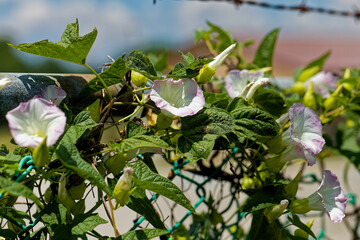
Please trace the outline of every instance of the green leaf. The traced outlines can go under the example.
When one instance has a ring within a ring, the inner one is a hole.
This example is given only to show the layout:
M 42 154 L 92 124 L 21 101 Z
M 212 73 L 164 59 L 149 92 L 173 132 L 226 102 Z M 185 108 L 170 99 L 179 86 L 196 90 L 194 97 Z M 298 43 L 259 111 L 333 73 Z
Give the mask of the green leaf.
M 214 108 L 205 108 L 195 115 L 181 118 L 182 124 L 181 130 L 183 135 L 179 138 L 178 143 L 178 149 L 183 155 L 187 157 L 189 161 L 193 163 L 201 159 L 207 159 L 211 152 L 214 146 L 216 139 L 222 135 L 230 132 L 234 130 L 235 124 L 234 120 L 229 114 L 229 113 L 222 109 L 212 107 Z
M 320 72 L 323 67 L 323 66 L 330 55 L 331 53 L 331 51 L 327 51 L 326 53 L 322 55 L 318 58 L 312 61 L 306 66 L 304 68 L 300 68 L 296 71 L 293 78 L 301 82 L 305 82 L 305 81 L 319 72 Z
M 145 135 L 149 133 L 149 129 L 146 129 L 141 122 L 139 122 L 129 121 L 126 126 L 126 134 L 125 138 L 128 138 L 140 135 Z
M 15 239 L 17 238 L 17 234 L 9 229 L 0 229 L 0 236 L 5 238 L 8 239 Z
M 216 44 L 215 49 L 216 51 L 221 52 L 234 43 L 234 40 L 229 31 L 227 31 L 223 30 L 220 26 L 215 25 L 208 21 L 207 22 L 211 29 L 208 31 L 211 33 L 217 33 L 217 35 L 215 38 L 218 40 Z
M 119 237 L 114 240 L 145 240 L 150 239 L 167 234 L 169 234 L 170 233 L 166 230 L 160 229 L 141 229 L 143 230 L 138 230 L 130 231 L 124 234 L 120 237 Z
M 110 142 L 107 144 L 115 151 L 121 153 L 127 153 L 130 151 L 135 150 L 141 148 L 161 148 L 169 150 L 173 149 L 172 148 L 167 142 L 163 140 L 161 136 L 151 135 L 139 135 L 128 138 L 126 138 L 122 141 L 120 143 Z M 137 153 L 136 155 L 142 153 Z
M 100 111 L 100 100 L 98 97 L 94 102 L 87 107 L 86 106 L 85 111 L 90 111 L 92 119 L 97 123 L 100 121 L 101 114 Z
M 266 111 L 274 116 L 278 117 L 283 113 L 286 111 L 286 105 L 285 98 L 278 92 L 274 90 L 262 88 L 258 88 L 256 92 L 253 97 L 254 103 L 260 107 L 262 109 Z
M 92 119 L 90 112 L 86 111 L 87 112 L 82 112 L 77 115 L 72 126 L 67 130 L 56 149 L 55 156 L 54 158 L 58 157 L 64 166 L 72 170 L 85 179 L 87 179 L 93 184 L 99 187 L 111 196 L 112 192 L 105 182 L 101 175 L 88 163 L 82 158 L 75 144 L 87 129 L 91 128 L 97 125 Z
M 129 68 L 125 66 L 125 60 L 120 57 L 106 70 L 104 72 L 100 73 L 100 77 L 102 78 L 107 86 L 112 86 L 112 85 L 120 83 L 124 81 L 123 79 L 126 74 L 129 70 Z M 81 100 L 91 96 L 92 95 L 105 87 L 104 86 L 98 77 L 96 77 L 90 81 L 81 91 L 77 97 L 77 99 Z
M 46 207 L 42 210 L 42 214 L 41 218 L 48 230 L 53 239 L 71 239 L 71 230 L 66 224 L 66 216 L 67 210 L 62 204 L 52 203 L 54 204 L 49 204 L 45 206 Z
M 92 215 L 86 214 L 79 214 L 81 215 L 76 215 L 71 224 L 71 234 L 74 235 L 81 235 L 85 234 L 85 233 L 93 230 L 98 225 L 107 223 L 109 221 L 107 221 L 103 219 L 97 214 L 90 214 Z
M 138 50 L 133 50 L 129 55 L 125 63 L 126 67 L 130 69 L 138 72 L 150 79 L 154 80 L 163 78 L 160 76 L 162 75 L 157 73 L 151 61 L 150 60 L 142 51 Z
M 201 67 L 210 62 L 214 60 L 212 59 L 198 59 L 196 60 L 195 60 L 190 64 L 186 66 L 181 63 L 176 64 L 173 70 L 171 71 L 167 74 L 167 78 L 179 79 L 184 78 L 191 78 L 196 77 L 199 73 Z
M 305 224 L 301 222 L 299 217 L 298 216 L 293 214 L 292 217 L 288 216 L 288 220 L 294 225 L 301 229 L 313 237 L 313 238 L 317 239 L 317 238 L 310 228 Z
M 191 205 L 190 202 L 179 188 L 173 183 L 168 179 L 153 172 L 152 172 L 146 164 L 141 161 L 139 161 L 133 166 L 134 170 L 134 176 L 133 181 L 138 188 L 145 189 L 155 192 L 168 198 L 191 211 L 195 211 Z
M 34 202 L 39 206 L 43 206 L 42 205 L 40 201 L 28 187 L 23 185 L 20 183 L 9 180 L 1 176 L 0 177 L 0 191 L 8 192 L 10 195 L 15 196 L 22 196 L 32 200 Z
M 152 53 L 148 54 L 148 58 L 149 58 L 153 65 L 156 70 L 161 72 L 168 68 L 167 60 L 168 56 L 168 52 L 167 51 L 163 51 L 160 56 L 156 56 L 156 55 Z
M 144 190 L 142 189 L 137 188 L 130 196 L 130 201 L 125 205 L 131 209 L 139 214 L 144 216 L 148 222 L 154 226 L 156 228 L 162 229 L 166 229 L 158 214 L 155 210 L 149 199 L 147 197 Z
M 187 54 L 183 54 L 180 50 L 179 53 L 185 65 L 186 66 L 187 66 L 194 62 L 195 60 L 194 56 L 189 52 Z
M 96 27 L 92 32 L 80 37 L 79 32 L 78 20 L 74 23 L 68 23 L 67 27 L 62 35 L 61 40 L 57 43 L 50 42 L 47 40 L 43 40 L 38 42 L 32 43 L 27 43 L 16 45 L 9 44 L 9 46 L 24 52 L 37 55 L 71 62 L 76 63 L 82 65 L 86 65 L 86 58 L 96 38 L 97 34 Z
M 226 109 L 229 103 L 230 99 L 227 93 L 218 93 L 204 92 L 205 102 L 206 102 L 205 105 L 206 107 L 210 107 L 210 106 Z
M 241 132 L 245 134 L 250 137 L 253 136 L 276 136 L 280 129 L 274 118 L 273 118 L 267 113 L 257 108 L 252 107 L 248 106 L 242 104 L 242 100 L 235 98 L 229 105 L 228 110 L 231 116 L 235 118 L 235 124 L 237 125 L 236 130 Z
M 302 173 L 301 169 L 299 172 L 293 180 L 290 183 L 289 182 L 285 188 L 286 193 L 290 198 L 294 198 L 296 195 L 298 188 L 299 182 L 301 178 L 302 174 Z
M 279 28 L 273 30 L 265 36 L 257 50 L 255 54 L 255 57 L 253 63 L 254 64 L 259 68 L 267 67 L 271 67 L 272 65 L 272 60 L 275 46 L 279 30 Z
M 112 192 L 102 177 L 91 165 L 81 158 L 80 154 L 70 136 L 69 135 L 65 135 L 58 146 L 56 150 L 57 155 L 65 167 L 74 171 L 80 176 L 85 179 L 89 180 L 92 184 L 97 186 L 106 192 L 110 196 L 112 196 Z

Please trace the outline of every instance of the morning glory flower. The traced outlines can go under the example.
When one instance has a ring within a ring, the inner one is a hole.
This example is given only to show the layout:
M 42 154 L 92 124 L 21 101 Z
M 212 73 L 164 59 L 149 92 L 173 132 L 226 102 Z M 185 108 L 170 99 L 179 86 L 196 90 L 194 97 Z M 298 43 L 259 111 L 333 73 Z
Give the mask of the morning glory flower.
M 257 88 L 269 82 L 269 78 L 264 78 L 264 73 L 261 71 L 251 72 L 245 69 L 246 70 L 231 70 L 225 78 L 225 88 L 231 98 L 242 97 L 247 99 L 251 99 Z
M 174 80 L 170 78 L 163 80 L 155 80 L 150 93 L 150 99 L 154 102 L 157 107 L 161 109 L 163 113 L 169 116 L 178 116 L 183 117 L 193 115 L 201 110 L 205 104 L 205 99 L 203 95 L 203 92 L 195 81 L 187 79 Z
M 0 80 L 0 90 L 1 90 L 7 86 L 8 85 L 12 83 L 12 79 L 10 78 L 3 78 L 1 79 Z
M 328 73 L 322 71 L 313 76 L 305 83 L 305 85 L 306 89 L 311 81 L 313 83 L 314 91 L 316 94 L 322 96 L 323 98 L 327 98 L 330 96 L 330 92 L 331 92 L 335 91 L 337 82 L 337 78 L 332 74 L 328 72 Z
M 41 93 L 36 96 L 42 98 L 51 102 L 58 106 L 59 106 L 62 101 L 62 100 L 66 98 L 66 93 L 62 88 L 55 85 L 49 85 L 40 92 Z
M 50 146 L 56 143 L 56 142 L 63 133 L 65 128 L 66 120 L 65 114 L 54 104 L 41 98 L 35 98 L 26 102 L 20 103 L 20 105 L 6 114 L 6 118 L 9 124 L 9 129 L 14 140 L 20 147 L 31 147 L 35 149 L 47 136 L 46 145 Z
M 332 222 L 341 222 L 345 216 L 346 202 L 347 200 L 340 186 L 338 179 L 335 174 L 328 170 L 323 170 L 323 178 L 320 185 L 316 191 L 305 199 L 297 199 L 292 202 L 291 211 L 294 213 L 306 213 L 312 210 L 325 212 L 329 217 Z
M 282 161 L 293 160 L 291 159 L 302 158 L 307 159 L 308 165 L 312 165 L 316 163 L 315 154 L 320 153 L 325 142 L 324 138 L 322 136 L 322 126 L 318 116 L 316 115 L 314 111 L 307 107 L 306 107 L 299 103 L 294 103 L 292 107 L 288 110 L 288 116 L 291 122 L 290 127 L 283 133 L 282 137 L 283 143 L 287 148 L 282 156 Z
M 345 215 L 346 202 L 347 200 L 340 186 L 337 176 L 329 170 L 323 170 L 323 178 L 321 183 L 317 191 L 312 194 L 307 198 L 309 201 L 309 207 L 311 210 L 324 211 L 329 217 L 332 222 L 341 222 Z

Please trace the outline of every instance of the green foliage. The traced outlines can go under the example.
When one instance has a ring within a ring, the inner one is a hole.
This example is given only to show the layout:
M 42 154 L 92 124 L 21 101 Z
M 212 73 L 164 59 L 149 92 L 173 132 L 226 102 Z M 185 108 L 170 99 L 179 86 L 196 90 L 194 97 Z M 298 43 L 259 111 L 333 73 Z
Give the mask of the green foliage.
M 124 81 L 123 79 L 125 75 L 128 71 L 130 69 L 125 66 L 125 60 L 121 58 L 118 58 L 107 70 L 99 74 L 107 86 L 111 86 L 115 84 L 121 83 Z M 77 98 L 80 100 L 87 99 L 85 98 L 89 97 L 100 90 L 104 89 L 104 85 L 101 82 L 99 77 L 96 77 L 93 79 L 83 88 L 82 89 Z
M 129 208 L 133 210 L 139 214 L 145 217 L 148 222 L 152 224 L 155 228 L 162 229 L 166 229 L 158 214 L 155 210 L 149 199 L 147 197 L 144 190 L 139 188 L 138 188 L 131 194 L 130 199 L 130 201 L 126 204 Z
M 39 206 L 42 206 L 39 199 L 34 194 L 31 189 L 30 189 L 26 186 L 20 183 L 12 181 L 0 176 L 0 190 L 6 192 L 11 195 L 16 196 L 23 196 L 30 199 Z
M 196 115 L 182 118 L 182 135 L 178 141 L 178 150 L 189 160 L 193 163 L 201 159 L 207 159 L 211 152 L 214 146 L 216 139 L 221 136 L 232 131 L 235 126 L 234 120 L 225 110 L 218 108 L 205 108 Z
M 86 58 L 96 38 L 97 34 L 97 30 L 95 28 L 92 32 L 80 37 L 79 34 L 79 29 L 78 20 L 74 23 L 68 23 L 66 28 L 61 37 L 61 40 L 57 43 L 50 42 L 47 40 L 43 40 L 38 42 L 32 43 L 27 43 L 16 45 L 9 44 L 9 46 L 13 47 L 21 51 L 32 54 L 42 56 L 71 62 L 76 63 L 82 65 L 86 65 Z
M 255 59 L 254 57 L 253 64 L 255 65 L 259 68 L 268 67 L 272 66 L 272 60 L 275 46 L 278 34 L 280 29 L 274 29 L 265 36 L 257 50 L 255 54 Z
M 123 236 L 114 239 L 118 240 L 136 240 L 151 239 L 160 236 L 168 234 L 168 232 L 167 230 L 159 229 L 144 229 L 140 230 L 130 231 L 122 235 Z
M 76 142 L 82 135 L 86 130 L 95 126 L 97 124 L 92 120 L 90 112 L 86 111 L 81 113 L 77 115 L 72 126 L 67 130 L 56 149 L 56 155 L 65 166 L 75 172 L 80 176 L 89 180 L 93 184 L 99 187 L 111 196 L 112 192 L 105 182 L 101 175 L 88 163 L 82 158 L 75 144 Z
M 212 61 L 212 59 L 207 59 L 203 58 L 199 59 L 195 59 L 193 55 L 191 53 L 187 53 L 186 55 L 181 52 L 180 53 L 180 54 L 184 63 L 177 63 L 174 67 L 174 69 L 170 71 L 167 75 L 167 78 L 179 79 L 186 78 L 192 78 L 196 77 L 199 73 L 201 67 L 208 63 Z
M 125 64 L 128 69 L 134 70 L 138 72 L 152 80 L 161 79 L 161 74 L 157 72 L 149 58 L 141 51 L 139 50 L 133 50 L 129 55 L 127 59 Z
M 274 90 L 262 88 L 258 88 L 256 92 L 253 97 L 254 103 L 262 109 L 266 111 L 272 115 L 276 117 L 278 117 L 286 111 L 286 104 L 284 96 L 280 93 Z
M 293 214 L 292 217 L 288 216 L 288 220 L 294 225 L 301 229 L 310 235 L 314 238 L 317 239 L 317 238 L 310 228 L 305 224 L 301 222 L 299 217 L 297 215 Z
M 139 161 L 133 166 L 134 170 L 134 176 L 133 181 L 138 188 L 150 190 L 170 199 L 187 209 L 191 211 L 195 211 L 194 210 L 189 201 L 180 189 L 173 183 L 168 179 L 162 176 L 151 171 L 142 161 Z

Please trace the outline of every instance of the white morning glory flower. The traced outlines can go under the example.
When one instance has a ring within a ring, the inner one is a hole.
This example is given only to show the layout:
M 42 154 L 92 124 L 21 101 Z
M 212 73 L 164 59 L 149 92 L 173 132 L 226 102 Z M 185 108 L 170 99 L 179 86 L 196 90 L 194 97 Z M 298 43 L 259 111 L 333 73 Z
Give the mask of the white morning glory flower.
M 347 200 L 340 186 L 337 176 L 329 170 L 323 170 L 323 178 L 321 183 L 317 191 L 312 194 L 307 198 L 309 202 L 309 209 L 317 211 L 324 211 L 329 217 L 332 222 L 341 222 L 345 215 L 346 202 Z
M 1 90 L 7 86 L 8 85 L 12 83 L 12 79 L 10 78 L 3 78 L 1 79 L 0 80 L 0 90 Z
M 59 106 L 62 101 L 62 100 L 66 98 L 66 93 L 62 88 L 55 85 L 49 85 L 40 92 L 41 93 L 36 96 L 44 99 L 49 101 L 52 102 L 58 106 Z
M 169 116 L 178 116 L 183 117 L 193 115 L 200 111 L 204 107 L 205 103 L 205 99 L 202 91 L 196 82 L 190 79 L 181 79 L 176 81 L 170 78 L 171 79 L 159 80 L 155 80 L 150 93 L 150 98 L 155 104 L 159 108 L 166 114 Z
M 324 138 L 322 136 L 322 127 L 321 122 L 319 118 L 314 111 L 307 107 L 306 107 L 299 103 L 294 103 L 292 107 L 288 110 L 288 116 L 291 122 L 290 127 L 283 133 L 282 137 L 283 143 L 287 148 L 282 156 L 282 161 L 286 161 L 298 158 L 303 158 L 307 160 L 309 166 L 313 165 L 316 162 L 315 155 L 316 154 L 320 153 L 325 142 Z
M 66 120 L 65 114 L 54 104 L 41 98 L 35 98 L 21 104 L 17 107 L 6 114 L 6 118 L 9 124 L 9 129 L 14 140 L 19 146 L 36 148 L 47 136 L 46 145 L 50 146 L 56 143 L 56 142 L 63 133 L 65 128 Z
M 251 72 L 245 69 L 246 70 L 231 70 L 225 78 L 225 88 L 231 98 L 242 97 L 247 99 L 251 99 L 256 90 L 262 85 L 269 83 L 269 78 L 264 78 L 264 73 L 261 71 Z
M 328 73 L 321 71 L 309 79 L 308 80 L 305 84 L 306 89 L 311 81 L 313 83 L 314 91 L 316 94 L 322 96 L 323 98 L 327 98 L 330 96 L 330 92 L 331 92 L 335 91 L 337 82 L 337 78 L 332 74 L 328 72 Z

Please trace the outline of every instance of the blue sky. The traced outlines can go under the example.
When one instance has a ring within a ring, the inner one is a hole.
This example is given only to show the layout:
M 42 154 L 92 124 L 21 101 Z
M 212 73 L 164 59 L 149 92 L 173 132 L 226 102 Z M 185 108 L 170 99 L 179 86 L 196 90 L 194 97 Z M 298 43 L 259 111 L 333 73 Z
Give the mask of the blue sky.
M 246 38 L 250 36 L 260 37 L 275 27 L 281 27 L 281 37 L 296 39 L 308 38 L 312 39 L 317 38 L 327 39 L 338 38 L 348 38 L 360 40 L 360 24 L 352 18 L 344 18 L 314 13 L 301 14 L 296 12 L 265 10 L 259 7 L 243 6 L 236 7 L 232 4 L 226 3 L 174 0 L 157 0 L 157 4 L 153 5 L 153 0 L 33 0 L 0 0 L 0 34 L 11 36 L 14 43 L 32 42 L 47 39 L 57 42 L 67 23 L 79 19 L 81 35 L 90 32 L 95 26 L 98 30 L 98 37 L 88 59 L 90 64 L 97 64 L 107 61 L 106 55 L 110 55 L 116 58 L 121 53 L 135 48 L 144 49 L 150 44 L 159 44 L 165 48 L 171 47 L 180 49 L 193 41 L 194 31 L 199 28 L 206 28 L 206 21 L 208 20 L 230 31 L 236 36 Z M 358 0 L 307 0 L 307 5 L 347 10 L 352 10 L 357 6 Z M 266 2 L 289 4 L 299 4 L 301 0 L 296 1 L 284 0 L 258 0 Z

